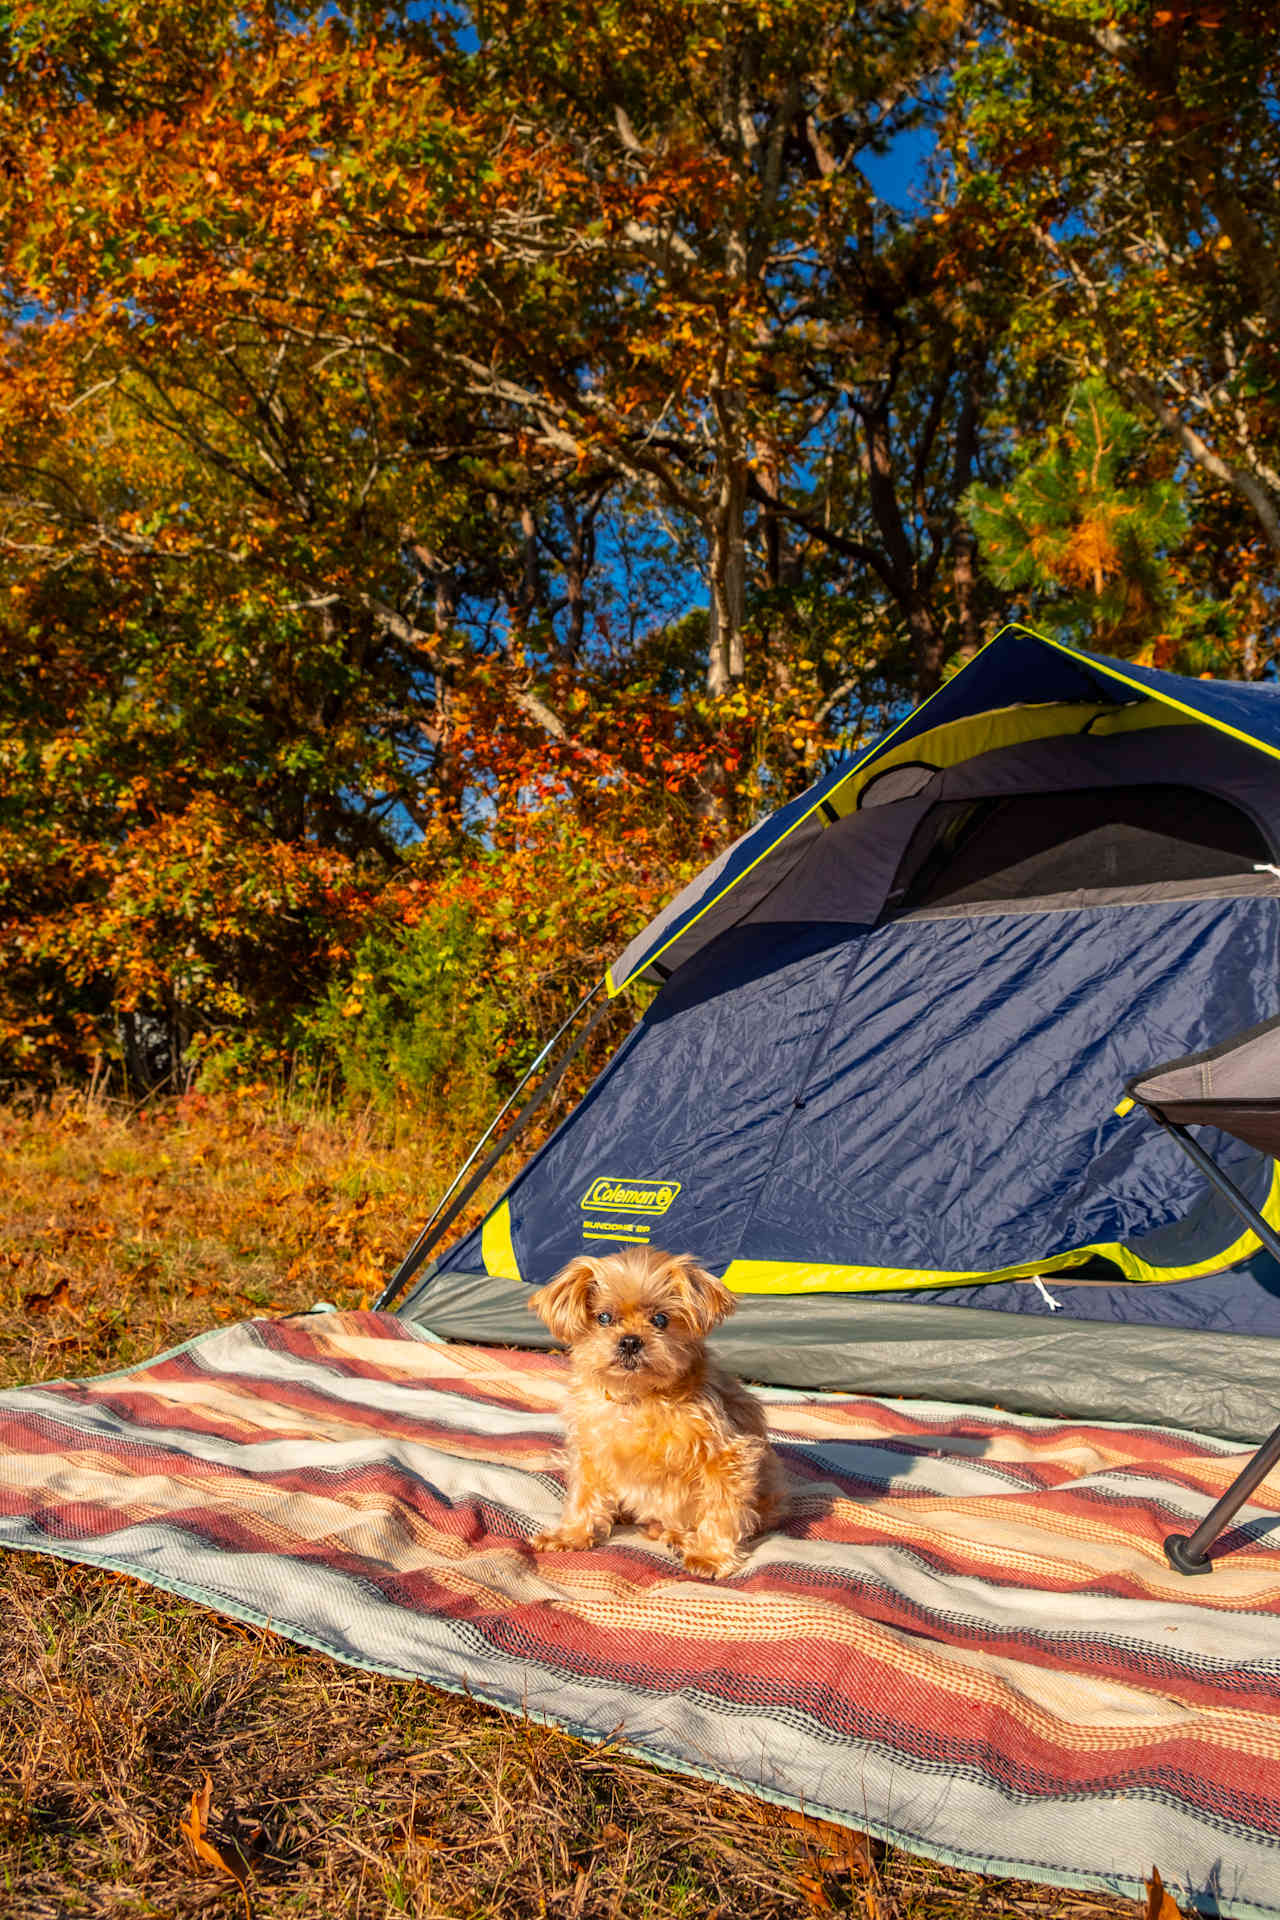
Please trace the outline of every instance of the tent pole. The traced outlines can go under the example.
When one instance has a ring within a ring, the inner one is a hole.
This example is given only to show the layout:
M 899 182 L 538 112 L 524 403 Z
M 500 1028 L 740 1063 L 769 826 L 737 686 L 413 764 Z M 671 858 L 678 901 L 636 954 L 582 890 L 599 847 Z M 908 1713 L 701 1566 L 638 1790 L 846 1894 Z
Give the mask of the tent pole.
M 490 1149 L 442 1214 L 438 1207 L 429 1225 L 376 1304 L 392 1300 L 423 1263 L 427 1254 L 446 1234 L 493 1169 L 506 1154 L 532 1118 L 557 1090 L 567 1070 L 601 1022 L 613 1011 L 614 1002 L 598 1007 L 571 1043 L 552 1064 L 545 1078 L 515 1116 L 505 1132 Z M 437 1261 L 427 1271 L 427 1279 L 434 1272 Z
M 566 1033 L 598 997 L 604 985 L 602 980 L 590 990 L 546 1043 L 468 1155 L 395 1273 L 373 1305 L 377 1311 L 386 1310 L 417 1272 L 434 1244 L 442 1237 L 478 1185 L 496 1163 L 555 1085 L 607 1007 L 599 1010 L 562 1060 L 556 1063 L 546 1084 L 532 1097 L 482 1167 L 451 1207 L 451 1201 L 477 1160 L 526 1087 Z
M 1192 1575 L 1213 1571 L 1208 1550 L 1247 1499 L 1280 1461 L 1280 1430 L 1277 1426 L 1190 1535 L 1172 1534 L 1162 1543 L 1170 1565 L 1181 1574 Z M 1268 1253 L 1280 1264 L 1280 1238 L 1231 1179 L 1183 1125 L 1170 1120 L 1153 1105 L 1146 1110 L 1173 1137 L 1265 1247 Z

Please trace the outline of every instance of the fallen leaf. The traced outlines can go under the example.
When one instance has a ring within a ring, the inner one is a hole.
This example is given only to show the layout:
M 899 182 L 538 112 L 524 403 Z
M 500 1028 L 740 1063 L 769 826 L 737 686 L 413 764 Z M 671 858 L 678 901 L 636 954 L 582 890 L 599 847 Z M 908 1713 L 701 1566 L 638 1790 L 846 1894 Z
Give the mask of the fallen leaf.
M 815 1858 L 829 1860 L 835 1869 L 861 1877 L 874 1873 L 874 1865 L 867 1837 L 862 1833 L 829 1821 L 784 1807 L 781 1812 L 785 1822 L 802 1833 L 809 1843 Z
M 212 1866 L 234 1880 L 240 1888 L 245 1904 L 246 1920 L 252 1920 L 252 1910 L 246 1876 L 230 1863 L 216 1845 L 208 1838 L 208 1825 L 212 1796 L 211 1777 L 205 1772 L 201 1788 L 192 1795 L 187 1817 L 179 1820 L 179 1828 L 196 1858 L 204 1864 Z
M 1153 1866 L 1151 1878 L 1146 1881 L 1146 1903 L 1144 1920 L 1182 1920 L 1180 1909 L 1165 1888 L 1159 1870 Z
M 834 1907 L 819 1876 L 807 1874 L 797 1874 L 796 1884 L 803 1894 L 807 1904 L 813 1910 L 824 1912 L 834 1912 Z
M 69 1294 L 69 1282 L 64 1275 L 56 1283 L 53 1288 L 46 1292 L 29 1292 L 23 1296 L 23 1305 L 26 1310 L 33 1313 L 41 1313 L 48 1312 L 65 1301 Z

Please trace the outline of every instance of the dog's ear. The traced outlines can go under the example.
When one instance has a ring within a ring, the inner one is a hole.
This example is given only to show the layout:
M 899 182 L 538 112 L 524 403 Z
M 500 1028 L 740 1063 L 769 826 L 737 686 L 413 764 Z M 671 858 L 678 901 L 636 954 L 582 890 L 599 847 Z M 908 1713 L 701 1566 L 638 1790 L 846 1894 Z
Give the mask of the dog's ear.
M 679 1299 L 682 1310 L 696 1333 L 706 1334 L 736 1311 L 736 1300 L 723 1282 L 698 1264 L 690 1254 L 672 1257 L 665 1274 Z
M 541 1317 L 554 1337 L 569 1346 L 588 1331 L 592 1321 L 591 1306 L 592 1288 L 598 1276 L 598 1262 L 583 1255 L 572 1261 L 542 1287 L 528 1297 L 527 1307 Z

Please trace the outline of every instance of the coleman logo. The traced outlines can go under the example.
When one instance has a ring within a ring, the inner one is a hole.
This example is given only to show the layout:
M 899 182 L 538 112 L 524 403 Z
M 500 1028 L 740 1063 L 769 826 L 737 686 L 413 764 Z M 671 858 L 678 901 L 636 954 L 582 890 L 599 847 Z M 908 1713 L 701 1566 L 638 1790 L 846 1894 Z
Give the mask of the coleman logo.
M 651 1179 L 626 1179 L 610 1177 L 598 1177 L 579 1203 L 583 1210 L 603 1210 L 657 1217 L 666 1213 L 681 1190 L 680 1182 Z

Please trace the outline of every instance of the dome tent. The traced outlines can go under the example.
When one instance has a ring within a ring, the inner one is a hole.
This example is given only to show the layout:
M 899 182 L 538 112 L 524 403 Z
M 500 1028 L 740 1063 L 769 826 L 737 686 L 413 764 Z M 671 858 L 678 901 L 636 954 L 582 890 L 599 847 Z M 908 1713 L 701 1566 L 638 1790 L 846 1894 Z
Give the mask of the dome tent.
M 1280 1274 L 1197 1170 L 1124 1094 L 1126 1083 L 1155 1060 L 1204 1048 L 1280 1010 L 1280 693 L 1269 686 L 1197 681 L 1104 658 L 1011 627 L 885 738 L 746 834 L 673 901 L 609 969 L 610 994 L 643 980 L 660 986 L 651 1007 L 585 1096 L 482 1223 L 417 1282 L 398 1311 L 446 1336 L 537 1345 L 546 1337 L 524 1307 L 526 1292 L 576 1253 L 643 1242 L 693 1252 L 738 1294 L 740 1310 L 715 1337 L 726 1362 L 748 1377 L 798 1386 L 988 1402 L 1030 1412 L 1166 1421 L 1245 1438 L 1270 1428 L 1280 1339 Z M 1269 1157 L 1224 1136 L 1214 1155 L 1270 1221 L 1280 1220 L 1275 1168 Z

